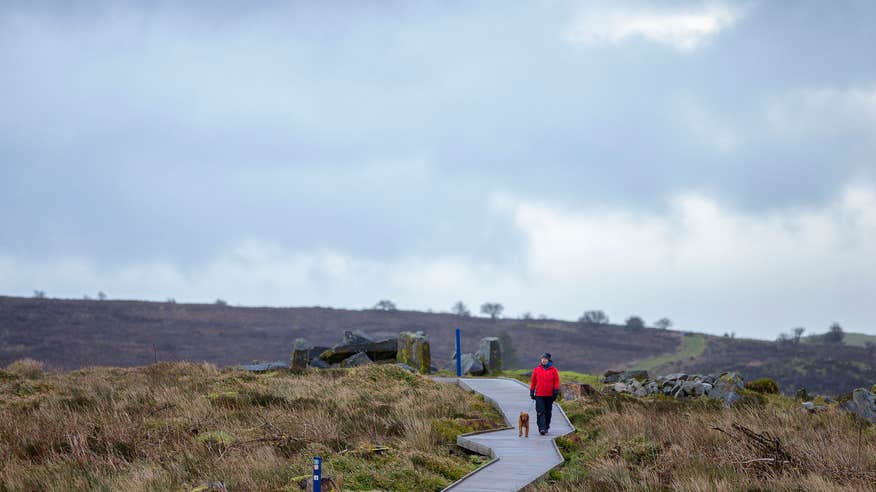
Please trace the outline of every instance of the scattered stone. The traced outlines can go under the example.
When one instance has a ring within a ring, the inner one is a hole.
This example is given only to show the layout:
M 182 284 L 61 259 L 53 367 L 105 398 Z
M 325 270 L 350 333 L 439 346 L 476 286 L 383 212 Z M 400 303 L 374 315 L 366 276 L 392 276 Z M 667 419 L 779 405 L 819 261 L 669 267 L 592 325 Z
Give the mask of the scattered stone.
M 842 403 L 840 407 L 854 414 L 862 420 L 876 425 L 876 394 L 864 388 L 857 388 L 852 393 L 852 398 Z
M 603 378 L 607 380 L 618 380 L 606 386 L 606 390 L 632 394 L 637 396 L 664 395 L 676 398 L 695 398 L 703 396 L 722 401 L 727 407 L 742 399 L 739 392 L 745 385 L 740 375 L 733 373 L 724 373 L 720 375 L 690 375 L 683 373 L 676 373 L 654 378 L 642 377 L 641 372 L 630 371 L 626 372 L 608 371 Z
M 430 372 L 431 364 L 431 358 L 430 345 L 427 337 L 421 330 L 415 333 L 411 332 L 403 332 L 399 334 L 396 360 L 401 363 L 407 364 L 420 372 L 425 374 Z
M 317 356 L 318 357 L 314 357 L 310 360 L 309 365 L 316 368 L 321 369 L 329 368 L 330 364 L 321 359 Z
M 294 343 L 291 359 L 290 369 L 297 372 L 303 372 L 306 368 L 311 358 L 310 353 L 313 346 L 303 338 L 297 338 Z
M 481 360 L 484 366 L 486 372 L 492 374 L 497 373 L 502 370 L 502 350 L 500 341 L 498 337 L 485 337 L 481 339 L 479 350 L 476 354 Z
M 284 369 L 289 368 L 289 364 L 285 362 L 279 361 L 272 362 L 258 363 L 239 366 L 243 369 L 252 372 L 266 372 L 275 370 L 280 369 Z
M 644 381 L 648 379 L 648 373 L 644 370 L 629 370 L 627 371 L 605 371 L 603 378 L 603 382 L 607 384 L 632 379 L 640 381 Z
M 356 367 L 366 365 L 374 363 L 368 356 L 365 352 L 359 352 L 345 359 L 340 363 L 341 367 Z
M 395 364 L 395 365 L 412 373 L 416 373 L 418 371 L 409 365 L 401 362 L 399 362 Z
M 817 413 L 827 411 L 828 407 L 824 405 L 818 405 L 811 401 L 805 401 L 800 404 L 804 409 L 811 413 Z

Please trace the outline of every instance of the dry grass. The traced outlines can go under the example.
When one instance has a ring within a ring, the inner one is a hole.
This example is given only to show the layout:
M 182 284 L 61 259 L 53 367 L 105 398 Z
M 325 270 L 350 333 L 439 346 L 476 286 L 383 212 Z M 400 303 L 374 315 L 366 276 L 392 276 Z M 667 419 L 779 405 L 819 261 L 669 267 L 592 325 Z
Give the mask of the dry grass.
M 859 424 L 848 414 L 836 410 L 820 414 L 809 414 L 790 398 L 771 395 L 760 401 L 726 410 L 705 401 L 680 402 L 658 399 L 650 401 L 621 396 L 605 396 L 595 401 L 562 402 L 563 406 L 579 431 L 557 441 L 568 461 L 564 466 L 552 472 L 549 479 L 530 488 L 541 491 L 603 490 L 674 490 L 697 491 L 734 490 L 876 490 L 876 426 L 863 429 L 859 446 Z M 760 447 L 733 423 L 762 435 L 766 433 L 779 439 L 779 449 Z
M 92 368 L 28 380 L 20 369 L 34 364 L 21 362 L 0 374 L 0 490 L 111 490 L 144 491 L 189 490 L 203 483 L 222 481 L 231 491 L 299 490 L 293 478 L 309 474 L 312 455 L 323 455 L 325 473 L 346 489 L 437 490 L 476 467 L 478 462 L 461 453 L 451 453 L 456 432 L 503 424 L 497 412 L 477 396 L 452 385 L 442 385 L 390 365 L 309 372 L 300 376 L 283 371 L 257 375 L 218 368 L 209 364 L 165 363 L 136 368 Z
M 28 379 L 38 379 L 43 377 L 44 373 L 44 363 L 29 358 L 25 358 L 13 362 L 7 365 L 5 369 L 8 372 L 22 377 Z

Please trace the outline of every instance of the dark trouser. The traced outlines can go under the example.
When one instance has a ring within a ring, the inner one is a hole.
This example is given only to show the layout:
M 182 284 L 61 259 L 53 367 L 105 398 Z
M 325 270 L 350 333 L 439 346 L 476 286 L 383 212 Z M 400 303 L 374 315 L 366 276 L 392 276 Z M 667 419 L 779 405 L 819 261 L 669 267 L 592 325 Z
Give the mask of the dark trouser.
M 554 401 L 554 396 L 536 396 L 537 425 L 540 431 L 545 431 L 549 429 L 551 420 L 552 405 Z

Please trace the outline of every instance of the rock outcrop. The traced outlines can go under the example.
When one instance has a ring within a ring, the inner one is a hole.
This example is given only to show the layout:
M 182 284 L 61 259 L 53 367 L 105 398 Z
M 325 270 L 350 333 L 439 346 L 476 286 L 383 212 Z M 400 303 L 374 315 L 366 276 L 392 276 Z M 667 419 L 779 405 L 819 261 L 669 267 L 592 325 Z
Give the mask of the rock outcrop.
M 712 399 L 719 400 L 726 406 L 731 406 L 741 399 L 740 393 L 744 388 L 744 382 L 739 374 L 731 372 L 718 375 L 690 375 L 682 373 L 676 373 L 654 378 L 646 378 L 642 380 L 631 377 L 606 386 L 607 390 L 622 393 L 627 393 L 641 397 L 655 395 L 663 395 L 675 398 L 693 398 L 703 396 Z
M 421 373 L 426 374 L 430 373 L 431 363 L 431 353 L 428 338 L 421 330 L 417 332 L 403 332 L 399 334 L 398 341 L 398 345 L 396 358 L 397 362 L 409 365 Z
M 356 333 L 349 331 L 345 331 L 343 341 L 322 352 L 319 356 L 323 361 L 330 363 L 338 363 L 360 352 L 364 352 L 372 361 L 389 360 L 395 359 L 398 349 L 398 338 L 391 338 L 376 341 L 365 335 L 360 332 Z
M 648 373 L 644 370 L 630 370 L 626 371 L 605 371 L 603 378 L 603 382 L 607 384 L 625 381 L 631 379 L 635 379 L 641 381 L 648 379 Z

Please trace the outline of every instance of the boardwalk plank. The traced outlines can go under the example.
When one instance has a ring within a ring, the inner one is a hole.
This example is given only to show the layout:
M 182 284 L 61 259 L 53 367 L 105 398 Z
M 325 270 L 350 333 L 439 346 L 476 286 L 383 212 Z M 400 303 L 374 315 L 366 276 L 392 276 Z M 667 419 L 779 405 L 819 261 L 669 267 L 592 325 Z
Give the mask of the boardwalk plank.
M 527 411 L 531 416 L 530 438 L 518 437 L 516 428 L 459 437 L 459 444 L 465 446 L 464 440 L 489 448 L 499 460 L 444 489 L 455 492 L 469 491 L 476 492 L 500 492 L 517 491 L 536 480 L 564 461 L 552 442 L 557 437 L 572 432 L 574 428 L 556 403 L 553 408 L 551 428 L 547 436 L 538 435 L 535 411 L 529 398 L 528 387 L 518 381 L 504 378 L 440 378 L 441 382 L 457 382 L 461 386 L 484 395 L 487 400 L 494 402 L 502 413 L 508 425 L 516 426 L 518 416 L 521 411 Z

